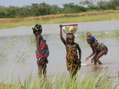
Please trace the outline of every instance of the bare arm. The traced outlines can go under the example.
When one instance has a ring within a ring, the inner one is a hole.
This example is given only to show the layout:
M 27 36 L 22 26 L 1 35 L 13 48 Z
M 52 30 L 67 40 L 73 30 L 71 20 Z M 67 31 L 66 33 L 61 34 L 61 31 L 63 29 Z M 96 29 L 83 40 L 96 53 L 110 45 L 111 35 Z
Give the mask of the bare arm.
M 38 51 L 39 49 L 39 44 L 42 38 L 43 37 L 39 34 L 36 35 L 35 33 L 36 41 L 36 47 Z
M 95 55 L 96 52 L 94 47 L 92 46 L 90 46 L 92 50 L 92 53 L 86 58 L 87 60 L 94 55 Z
M 63 35 L 62 30 L 62 25 L 60 25 L 60 36 L 61 40 L 65 46 L 66 44 L 65 38 L 64 40 L 62 33 Z
M 80 61 L 81 57 L 81 49 L 77 43 L 78 54 L 79 58 L 78 58 Z

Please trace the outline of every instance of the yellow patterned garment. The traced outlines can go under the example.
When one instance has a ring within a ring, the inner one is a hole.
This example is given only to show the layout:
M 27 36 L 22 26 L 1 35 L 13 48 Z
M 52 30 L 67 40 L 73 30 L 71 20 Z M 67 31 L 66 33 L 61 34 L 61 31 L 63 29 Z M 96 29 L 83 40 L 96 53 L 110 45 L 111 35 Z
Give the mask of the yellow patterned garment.
M 66 59 L 67 63 L 67 70 L 72 74 L 78 73 L 77 72 L 79 66 L 78 65 L 80 64 L 77 63 L 78 59 L 77 50 L 76 44 L 72 45 L 67 45 L 66 49 L 67 53 L 66 57 L 67 61 Z

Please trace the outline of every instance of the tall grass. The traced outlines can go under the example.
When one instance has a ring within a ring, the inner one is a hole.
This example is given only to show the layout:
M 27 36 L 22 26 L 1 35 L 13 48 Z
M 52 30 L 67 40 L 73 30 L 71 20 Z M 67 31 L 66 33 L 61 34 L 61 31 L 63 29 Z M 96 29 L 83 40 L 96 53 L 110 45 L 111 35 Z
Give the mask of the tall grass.
M 92 75 L 89 75 L 85 76 L 85 77 L 81 79 L 82 78 L 79 78 L 75 79 L 77 78 L 71 79 L 70 77 L 60 76 L 54 76 L 56 77 L 45 79 L 47 78 L 43 79 L 45 78 L 40 78 L 34 79 L 30 78 L 22 83 L 19 81 L 18 81 L 14 84 L 6 84 L 0 83 L 0 89 L 113 89 L 112 86 L 112 82 L 107 76 L 103 75 L 97 75 L 99 76 Z

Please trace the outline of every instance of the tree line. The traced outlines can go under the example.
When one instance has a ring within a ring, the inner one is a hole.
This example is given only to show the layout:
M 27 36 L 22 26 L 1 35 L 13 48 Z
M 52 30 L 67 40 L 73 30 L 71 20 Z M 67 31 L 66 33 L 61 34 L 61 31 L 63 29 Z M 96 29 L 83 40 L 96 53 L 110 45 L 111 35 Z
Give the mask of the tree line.
M 61 7 L 60 7 L 57 5 L 51 5 L 47 3 L 38 3 L 40 4 L 36 3 L 32 4 L 32 5 L 20 7 L 12 6 L 7 7 L 3 6 L 0 6 L 0 18 L 4 18 L 19 17 L 37 16 L 47 15 L 54 14 L 60 14 L 73 13 L 77 13 L 89 11 L 94 10 L 118 10 L 119 8 L 119 0 L 117 0 L 103 1 L 97 2 L 95 5 L 92 1 L 91 3 L 91 0 L 87 0 L 83 1 L 79 3 L 75 4 L 73 3 L 69 3 L 65 4 Z

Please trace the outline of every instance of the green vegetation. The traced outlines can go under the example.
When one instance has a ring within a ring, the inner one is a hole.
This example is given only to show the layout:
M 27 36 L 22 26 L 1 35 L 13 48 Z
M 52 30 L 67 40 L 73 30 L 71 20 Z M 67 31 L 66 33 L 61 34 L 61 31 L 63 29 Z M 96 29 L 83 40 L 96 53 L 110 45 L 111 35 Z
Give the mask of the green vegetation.
M 32 79 L 30 78 L 23 83 L 19 82 L 17 82 L 14 84 L 6 84 L 0 83 L 0 89 L 113 89 L 112 86 L 113 85 L 111 79 L 110 79 L 105 75 L 88 75 L 86 76 L 82 79 L 78 78 L 77 80 L 73 79 L 71 79 L 68 77 L 63 76 L 59 77 L 59 76 L 53 78 L 47 79 L 42 79 L 44 78 L 38 79 Z M 115 86 L 115 89 L 117 89 L 116 87 L 118 86 Z
M 84 0 L 86 1 L 82 1 L 76 4 L 72 3 L 67 3 L 62 6 L 64 7 L 60 7 L 57 5 L 52 5 L 45 3 L 33 3 L 32 5 L 28 6 L 19 7 L 11 6 L 7 7 L 3 6 L 0 6 L 0 29 L 3 28 L 8 28 L 20 26 L 28 26 L 33 25 L 37 23 L 41 24 L 58 23 L 64 23 L 77 22 L 92 21 L 109 20 L 119 19 L 119 0 L 115 0 L 103 1 L 97 2 L 97 4 L 93 4 L 95 3 L 91 0 Z
M 105 32 L 101 31 L 103 32 L 99 31 L 100 32 L 96 31 L 91 31 L 91 33 L 95 36 L 96 36 L 97 39 L 114 39 L 112 38 L 116 39 L 114 38 L 119 39 L 119 31 L 109 31 L 111 32 L 107 31 L 109 32 L 103 31 Z M 86 33 L 88 32 L 83 31 L 85 32 L 81 32 L 77 33 L 80 39 L 85 40 L 86 38 Z
M 14 18 L 4 18 L 2 19 L 1 17 L 0 22 L 0 29 L 3 28 L 10 28 L 20 26 L 29 26 L 33 25 L 37 23 L 41 24 L 45 24 L 60 23 L 65 23 L 76 22 L 80 22 L 95 21 L 108 20 L 112 20 L 116 19 L 115 20 L 119 19 L 119 10 L 107 10 L 105 11 L 100 11 L 96 12 L 98 11 L 83 12 L 81 13 L 67 14 L 51 15 L 44 16 L 28 17 L 20 18 L 22 17 Z
M 106 1 L 102 0 L 104 1 L 101 0 L 100 2 L 97 2 L 97 4 L 93 4 L 95 3 L 91 0 L 86 0 L 84 1 L 80 1 L 80 2 L 76 4 L 72 3 L 67 3 L 62 6 L 64 7 L 60 7 L 56 5 L 51 5 L 47 3 L 34 3 L 31 5 L 22 7 L 18 7 L 12 6 L 8 7 L 0 6 L 0 18 L 6 18 L 21 17 L 36 16 L 41 16 L 55 14 L 59 14 L 63 13 L 61 14 L 73 13 L 77 13 L 89 11 L 96 10 L 119 10 L 119 0 L 112 0 Z

